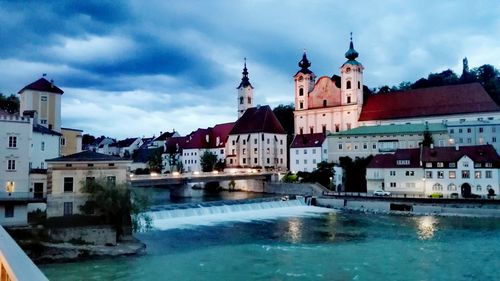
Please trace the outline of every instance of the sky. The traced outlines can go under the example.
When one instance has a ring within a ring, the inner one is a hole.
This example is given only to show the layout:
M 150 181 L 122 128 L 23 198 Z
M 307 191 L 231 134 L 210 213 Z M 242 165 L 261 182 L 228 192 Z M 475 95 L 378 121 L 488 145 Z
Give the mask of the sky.
M 349 45 L 349 33 L 353 32 L 354 47 L 360 54 L 357 60 L 364 65 L 364 83 L 371 88 L 396 85 L 403 81 L 414 81 L 431 73 L 451 69 L 460 75 L 462 69 L 462 58 L 467 57 L 471 68 L 489 63 L 500 69 L 500 6 L 497 1 L 427 1 L 361 1 L 279 0 L 145 1 L 139 0 L 117 1 L 0 1 L 0 93 L 15 94 L 26 85 L 39 79 L 45 72 L 64 92 L 62 99 L 62 125 L 97 136 L 104 135 L 116 138 L 158 136 L 160 132 L 176 130 L 182 135 L 220 123 L 233 122 L 237 119 L 237 87 L 241 81 L 243 64 L 246 56 L 250 81 L 254 88 L 254 104 L 275 106 L 294 103 L 293 76 L 299 69 L 297 64 L 305 49 L 312 64 L 310 68 L 318 77 L 338 74 Z

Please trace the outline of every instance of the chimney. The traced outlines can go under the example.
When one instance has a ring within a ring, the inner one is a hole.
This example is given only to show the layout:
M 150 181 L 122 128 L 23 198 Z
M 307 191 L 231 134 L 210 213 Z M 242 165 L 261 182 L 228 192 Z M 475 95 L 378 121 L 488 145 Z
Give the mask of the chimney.
M 455 146 L 455 150 L 458 151 L 459 151 L 459 146 L 457 143 Z
M 430 149 L 434 149 L 434 144 L 431 143 L 430 145 Z
M 55 87 L 54 86 L 54 81 L 52 78 L 50 81 L 51 84 L 51 88 Z

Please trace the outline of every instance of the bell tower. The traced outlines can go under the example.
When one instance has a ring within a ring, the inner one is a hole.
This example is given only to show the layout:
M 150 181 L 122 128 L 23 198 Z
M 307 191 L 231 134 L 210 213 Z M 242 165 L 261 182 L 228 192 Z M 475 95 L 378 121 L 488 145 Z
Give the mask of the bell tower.
M 341 105 L 358 105 L 358 116 L 360 113 L 362 108 L 363 102 L 363 72 L 364 68 L 362 64 L 355 59 L 359 56 L 359 53 L 354 49 L 352 37 L 352 33 L 351 31 L 350 43 L 349 48 L 345 54 L 347 61 L 340 67 L 341 79 Z
M 309 92 L 313 91 L 316 76 L 309 68 L 311 64 L 307 57 L 305 49 L 302 58 L 297 65 L 301 68 L 294 76 L 295 88 L 295 110 L 298 111 L 303 110 L 307 110 L 309 105 L 308 104 L 308 100 Z
M 241 80 L 241 82 L 237 88 L 238 92 L 237 102 L 238 104 L 238 119 L 243 115 L 246 110 L 247 109 L 253 107 L 253 87 L 249 81 L 248 74 L 248 72 L 246 64 L 246 58 L 244 58 L 244 64 L 243 73 L 242 71 L 243 76 Z

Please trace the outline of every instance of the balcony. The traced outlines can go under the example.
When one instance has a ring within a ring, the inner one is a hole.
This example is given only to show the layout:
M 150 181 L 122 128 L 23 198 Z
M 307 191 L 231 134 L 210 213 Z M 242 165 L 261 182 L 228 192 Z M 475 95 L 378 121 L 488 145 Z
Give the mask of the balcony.
M 46 202 L 46 193 L 42 192 L 34 192 L 36 193 L 30 192 L 0 192 L 0 203 L 11 202 L 29 203 Z

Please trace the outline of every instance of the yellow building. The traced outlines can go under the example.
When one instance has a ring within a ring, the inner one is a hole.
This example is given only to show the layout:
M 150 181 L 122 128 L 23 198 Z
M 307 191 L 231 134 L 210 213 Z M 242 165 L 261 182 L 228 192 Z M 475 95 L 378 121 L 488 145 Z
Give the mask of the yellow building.
M 84 151 L 82 152 L 47 160 L 48 167 L 47 176 L 47 217 L 54 217 L 81 213 L 79 207 L 85 204 L 88 197 L 86 193 L 81 193 L 81 188 L 84 183 L 88 181 L 102 178 L 119 184 L 127 182 L 129 169 L 128 166 L 132 160 L 124 160 L 120 158 L 91 151 Z
M 60 151 L 60 155 L 63 156 L 69 155 L 81 152 L 82 150 L 82 130 L 67 128 L 61 128 L 62 138 L 61 136 Z

